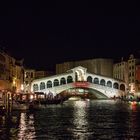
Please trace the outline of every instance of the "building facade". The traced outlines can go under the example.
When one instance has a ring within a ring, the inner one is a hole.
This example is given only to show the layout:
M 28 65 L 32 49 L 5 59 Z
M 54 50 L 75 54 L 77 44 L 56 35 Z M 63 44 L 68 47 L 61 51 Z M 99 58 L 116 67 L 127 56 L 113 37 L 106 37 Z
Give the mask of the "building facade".
M 118 79 L 124 81 L 128 86 L 128 66 L 127 62 L 126 62 L 122 60 L 120 63 L 114 64 L 113 69 L 113 78 Z
M 30 92 L 30 90 L 31 86 L 30 88 L 31 83 L 35 78 L 35 70 L 33 69 L 25 69 L 24 72 L 24 91 L 26 92 Z
M 109 77 L 111 77 L 112 79 L 113 75 L 113 60 L 111 59 L 107 59 L 100 58 L 96 59 L 92 59 L 79 61 L 68 62 L 65 62 L 60 64 L 56 64 L 56 74 L 60 74 L 63 73 L 68 70 L 78 66 L 86 67 L 90 73 L 93 73 Z
M 140 59 L 135 58 L 134 55 L 130 55 L 129 59 L 125 61 L 123 61 L 119 63 L 114 64 L 113 69 L 113 78 L 114 78 L 125 81 L 127 84 L 129 88 L 128 87 L 129 92 L 136 94 L 134 93 L 138 92 L 138 81 L 140 81 L 139 78 L 140 80 L 140 71 L 139 69 Z
M 3 51 L 0 51 L 0 90 L 4 90 L 7 89 L 17 92 L 21 90 L 21 86 L 23 85 L 23 61 L 18 61 L 14 58 Z
M 30 92 L 31 92 L 30 88 L 31 90 L 31 84 L 33 80 L 40 78 L 42 78 L 52 75 L 52 73 L 48 71 L 37 71 L 33 69 L 25 69 L 24 72 L 24 91 L 29 93 Z

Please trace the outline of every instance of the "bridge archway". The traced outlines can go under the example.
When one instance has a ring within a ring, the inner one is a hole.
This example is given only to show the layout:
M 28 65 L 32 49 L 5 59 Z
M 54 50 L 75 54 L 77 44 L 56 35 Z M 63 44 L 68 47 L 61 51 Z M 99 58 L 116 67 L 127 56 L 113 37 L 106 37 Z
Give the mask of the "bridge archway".
M 97 78 L 94 78 L 94 82 L 93 80 L 94 84 L 99 84 L 99 78 L 95 77 Z
M 119 89 L 119 84 L 115 82 L 113 85 L 113 88 L 118 89 Z
M 60 85 L 62 85 L 66 84 L 66 79 L 64 77 L 60 79 Z
M 125 85 L 123 84 L 120 85 L 120 90 L 126 91 L 125 90 Z
M 38 84 L 34 84 L 33 87 L 33 91 L 38 91 L 39 89 Z
M 75 73 L 75 81 L 85 81 L 86 80 L 85 73 L 84 69 L 80 68 L 76 70 Z
M 55 86 L 59 86 L 59 80 L 57 79 L 55 79 L 53 84 L 54 88 Z
M 50 81 L 47 81 L 47 88 L 51 88 L 52 86 L 52 81 L 48 80 Z
M 87 78 L 87 82 L 92 83 L 93 79 L 91 76 L 88 76 Z
M 106 80 L 102 79 L 101 78 L 100 85 L 105 86 L 105 81 Z
M 68 76 L 67 79 L 67 83 L 72 83 L 73 81 L 73 80 L 72 76 Z
M 108 87 L 112 87 L 112 82 L 111 81 L 107 81 L 107 85 Z
M 42 82 L 40 84 L 40 90 L 46 89 L 45 88 L 45 84 L 46 83 Z

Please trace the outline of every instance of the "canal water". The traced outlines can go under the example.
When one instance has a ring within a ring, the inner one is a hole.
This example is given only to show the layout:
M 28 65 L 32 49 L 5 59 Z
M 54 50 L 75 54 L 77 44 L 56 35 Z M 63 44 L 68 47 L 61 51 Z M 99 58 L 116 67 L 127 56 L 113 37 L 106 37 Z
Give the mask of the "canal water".
M 9 116 L 4 117 L 0 117 L 0 140 L 41 140 L 95 140 L 106 139 L 104 140 L 113 139 L 119 140 L 128 139 L 140 139 L 140 104 L 133 104 L 110 100 L 94 100 L 92 101 L 68 101 L 61 105 L 49 105 L 42 109 L 37 111 L 31 112 L 14 112 Z

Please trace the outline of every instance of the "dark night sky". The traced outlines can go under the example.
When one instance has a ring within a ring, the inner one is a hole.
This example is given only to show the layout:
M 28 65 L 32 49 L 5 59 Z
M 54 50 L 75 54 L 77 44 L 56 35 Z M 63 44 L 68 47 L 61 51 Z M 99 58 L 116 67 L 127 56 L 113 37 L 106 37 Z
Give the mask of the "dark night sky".
M 139 10 L 137 7 L 138 4 L 134 1 L 134 3 L 108 3 L 104 2 L 95 3 L 91 3 L 87 1 L 78 3 L 74 2 L 69 2 L 65 3 L 58 1 L 60 2 L 46 3 L 28 3 L 28 5 L 23 3 L 12 3 L 7 6 L 6 4 L 2 6 L 0 13 L 0 43 L 1 47 L 5 47 L 7 51 L 17 58 L 25 58 L 25 65 L 35 68 L 50 70 L 54 69 L 56 63 L 60 63 L 66 61 L 86 59 L 93 58 L 102 58 L 104 57 L 117 59 L 115 58 L 128 57 L 132 53 L 138 56 L 140 55 L 140 21 Z

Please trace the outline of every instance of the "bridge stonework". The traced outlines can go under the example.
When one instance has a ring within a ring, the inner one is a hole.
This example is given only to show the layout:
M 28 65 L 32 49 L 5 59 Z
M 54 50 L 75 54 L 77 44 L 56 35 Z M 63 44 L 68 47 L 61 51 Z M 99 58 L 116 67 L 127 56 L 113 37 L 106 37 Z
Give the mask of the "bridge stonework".
M 92 93 L 95 94 L 98 98 L 102 98 L 101 94 L 102 95 L 106 96 L 107 98 L 111 98 L 115 96 L 117 97 L 125 95 L 127 91 L 127 87 L 125 83 L 123 81 L 119 81 L 115 79 L 99 75 L 95 74 L 88 73 L 86 68 L 80 66 L 70 70 L 63 74 L 57 75 L 52 76 L 34 80 L 31 85 L 31 91 L 34 92 L 43 92 L 46 94 L 51 93 L 49 92 L 53 93 L 54 96 L 63 92 L 70 89 L 77 88 L 91 89 L 95 92 Z

